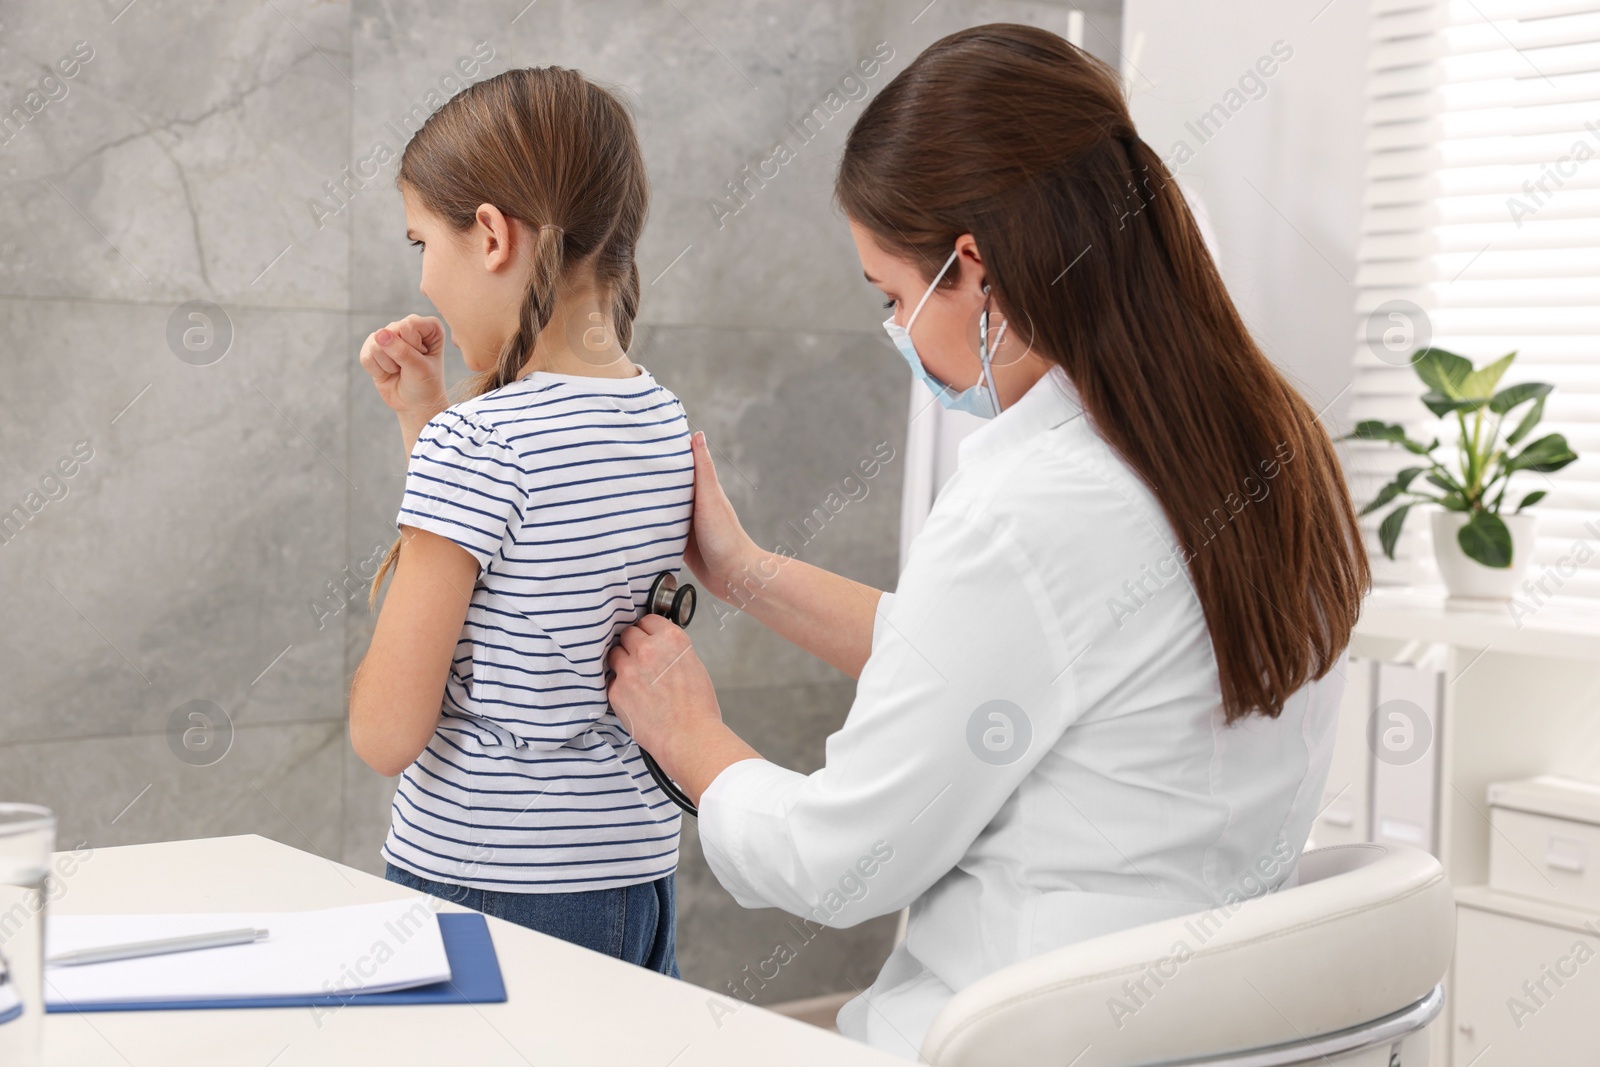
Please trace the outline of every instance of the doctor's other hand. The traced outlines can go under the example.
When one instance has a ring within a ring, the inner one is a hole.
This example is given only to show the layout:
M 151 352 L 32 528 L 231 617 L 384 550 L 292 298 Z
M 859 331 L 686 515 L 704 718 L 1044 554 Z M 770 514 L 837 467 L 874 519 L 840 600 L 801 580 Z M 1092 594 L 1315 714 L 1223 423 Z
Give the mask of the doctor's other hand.
M 608 699 L 618 718 L 640 746 L 650 751 L 664 768 L 678 767 L 707 727 L 720 727 L 722 721 L 712 682 L 684 630 L 660 615 L 648 614 L 622 632 L 607 658 L 607 666 L 615 673 L 608 688 Z
M 732 603 L 732 592 L 741 571 L 765 554 L 743 529 L 731 503 L 720 484 L 703 431 L 696 431 L 690 439 L 694 466 L 692 527 L 684 553 L 684 559 L 695 576 L 708 592 L 725 602 Z
M 397 413 L 403 425 L 418 429 L 448 405 L 443 372 L 444 326 L 438 318 L 411 314 L 375 331 L 367 337 L 361 348 L 360 361 L 385 404 Z

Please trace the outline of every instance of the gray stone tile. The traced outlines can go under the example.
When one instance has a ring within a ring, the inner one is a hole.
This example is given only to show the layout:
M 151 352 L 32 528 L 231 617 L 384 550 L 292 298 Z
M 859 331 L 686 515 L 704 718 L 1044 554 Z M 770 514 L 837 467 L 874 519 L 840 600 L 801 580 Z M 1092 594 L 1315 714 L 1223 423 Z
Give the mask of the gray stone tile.
M 908 62 L 940 38 L 971 26 L 1000 22 L 1038 26 L 1065 38 L 1069 36 L 1069 12 L 1075 9 L 1085 14 L 1083 48 L 1120 70 L 1122 0 L 1076 0 L 1068 5 L 1048 0 L 941 0 L 933 5 L 924 0 L 891 0 L 862 7 L 862 31 L 878 38 L 890 39 Z
M 894 65 L 846 87 L 849 98 L 808 141 L 787 130 L 847 77 L 876 42 L 857 39 L 854 13 L 767 0 L 737 7 L 545 0 L 511 21 L 431 11 L 420 3 L 380 4 L 358 2 L 354 45 L 358 80 L 355 145 L 363 157 L 380 142 L 398 154 L 411 130 L 398 118 L 480 42 L 495 52 L 477 80 L 514 66 L 555 64 L 575 68 L 624 95 L 633 109 L 653 187 L 651 217 L 639 252 L 643 322 L 792 327 L 865 328 L 874 325 L 875 307 L 860 275 L 847 226 L 829 207 L 833 164 L 846 127 L 867 93 L 886 81 Z M 389 309 L 415 305 L 419 266 L 403 239 L 403 214 L 390 163 L 350 207 L 355 232 L 353 306 Z M 730 194 L 726 184 L 745 178 L 742 168 L 768 158 L 785 135 L 796 153 L 769 181 L 747 185 L 747 206 Z M 369 84 L 391 85 L 387 94 L 366 92 Z
M 357 579 L 344 611 L 343 691 L 347 694 L 351 679 L 370 642 L 377 615 L 367 607 L 368 580 L 397 533 L 394 522 L 404 486 L 405 456 L 395 415 L 381 402 L 357 359 L 360 345 L 369 332 L 396 316 L 349 315 L 346 346 L 348 386 L 350 393 L 346 429 L 351 476 L 362 488 L 349 496 L 346 518 L 346 558 L 351 561 L 350 575 Z M 390 807 L 398 779 L 381 776 L 362 762 L 349 745 L 347 729 L 342 742 L 342 793 L 343 851 L 341 862 L 381 877 L 385 865 L 378 852 L 389 827 Z M 459 354 L 452 352 L 452 380 L 460 377 Z
M 882 334 L 700 329 L 652 326 L 640 330 L 633 356 L 679 396 L 695 429 L 703 429 L 713 450 L 718 476 L 747 531 L 765 548 L 789 545 L 796 557 L 880 588 L 892 588 L 896 579 L 908 371 Z M 838 681 L 840 673 L 773 634 L 755 620 L 707 597 L 689 633 L 719 686 L 739 686 Z M 858 465 L 880 448 L 892 449 L 892 456 L 871 479 L 861 477 Z
M 379 852 L 388 832 L 392 801 L 399 779 L 384 777 L 365 765 L 350 747 L 347 734 L 341 740 L 343 780 L 342 802 L 343 830 L 341 863 L 382 877 L 385 863 Z
M 1066 7 L 1046 2 L 939 3 L 795 5 L 773 2 L 742 5 L 737 19 L 705 4 L 683 8 L 725 56 L 707 53 L 708 43 L 691 39 L 682 52 L 704 68 L 700 78 L 686 77 L 682 64 L 663 72 L 647 65 L 619 66 L 616 77 L 635 91 L 644 107 L 641 129 L 653 185 L 654 207 L 639 259 L 646 290 L 640 311 L 642 322 L 810 330 L 877 330 L 883 316 L 874 290 L 864 281 L 845 217 L 832 202 L 832 188 L 846 134 L 869 99 L 935 39 L 958 28 L 990 21 L 1023 22 L 1066 33 Z M 1086 47 L 1114 61 L 1121 22 L 1104 11 L 1120 3 L 1087 3 Z M 875 55 L 889 57 L 869 77 L 857 66 Z M 803 128 L 803 120 L 821 104 L 828 119 Z M 625 37 L 659 30 L 630 24 L 620 34 Z M 729 119 L 729 101 L 735 98 L 745 106 Z M 599 21 L 603 5 L 583 5 Z M 602 54 L 595 70 L 610 70 Z
M 395 157 L 351 203 L 354 232 L 354 306 L 388 309 L 416 306 L 420 267 L 403 238 L 403 208 L 392 183 L 397 160 L 411 129 L 402 116 L 446 79 L 453 64 L 478 48 L 494 52 L 473 81 L 516 66 L 556 64 L 575 68 L 624 95 L 633 109 L 652 184 L 652 209 L 640 249 L 641 323 L 764 328 L 875 330 L 883 317 L 861 273 L 846 221 L 832 203 L 832 184 L 845 134 L 867 100 L 934 39 L 965 25 L 1000 20 L 1034 23 L 1064 34 L 1067 9 L 1047 2 L 941 3 L 913 21 L 925 4 L 813 6 L 766 0 L 728 8 L 710 4 L 642 5 L 622 0 L 545 0 L 504 25 L 475 9 L 469 14 L 430 12 L 420 3 L 380 5 L 358 1 L 354 48 L 361 89 L 356 92 L 356 155 L 372 159 L 379 144 Z M 1115 63 L 1120 4 L 1087 3 L 1086 47 Z M 858 65 L 886 55 L 867 77 Z
M 680 23 L 662 28 L 681 45 L 669 51 L 673 65 L 619 68 L 615 76 L 632 90 L 640 106 L 640 129 L 653 186 L 652 219 L 639 252 L 644 291 L 640 314 L 644 322 L 769 328 L 865 330 L 880 322 L 872 291 L 863 279 L 847 224 L 832 203 L 832 182 L 845 134 L 869 98 L 910 59 L 889 41 L 882 62 L 873 53 L 883 38 L 863 33 L 864 7 L 797 5 L 774 2 L 742 5 L 738 15 L 712 4 L 686 5 Z M 633 35 L 655 34 L 656 27 L 629 26 Z M 858 65 L 865 61 L 874 74 L 866 77 Z
M 238 724 L 342 717 L 342 624 L 320 626 L 316 606 L 344 563 L 344 509 L 351 486 L 344 474 L 345 316 L 318 312 L 233 308 L 231 348 L 209 367 L 182 363 L 166 346 L 170 305 L 0 299 L 0 321 L 17 357 L 0 369 L 0 504 L 14 519 L 0 548 L 0 592 L 10 617 L 31 622 L 0 633 L 0 672 L 10 682 L 0 700 L 0 739 L 20 740 L 163 731 L 174 709 L 193 698 L 216 701 Z M 49 501 L 50 474 L 81 440 L 91 457 L 60 483 L 66 494 Z
M 80 40 L 90 56 L 49 102 L 0 148 L 0 212 L 7 220 L 5 256 L 0 257 L 0 293 L 168 301 L 205 297 L 222 303 L 338 308 L 347 305 L 348 230 L 338 223 L 319 229 L 308 204 L 348 161 L 350 132 L 349 11 L 345 4 L 298 0 L 254 7 L 192 5 L 173 0 L 143 0 L 111 21 L 103 4 L 75 0 L 10 11 L 0 54 L 0 99 L 6 108 L 25 103 L 42 76 Z
M 42 803 L 57 812 L 60 848 L 86 841 L 92 847 L 133 844 L 151 841 L 256 833 L 335 860 L 340 853 L 341 825 L 328 814 L 338 808 L 340 724 L 318 723 L 243 727 L 236 732 L 230 748 L 212 765 L 195 767 L 176 758 L 161 734 L 0 745 L 0 782 L 4 782 L 5 799 Z
M 325 198 L 329 208 L 338 207 L 338 219 L 351 231 L 351 307 L 380 310 L 385 322 L 411 311 L 433 313 L 419 293 L 420 255 L 406 242 L 403 204 L 394 183 L 402 150 L 426 116 L 466 84 L 493 76 L 512 67 L 512 22 L 520 5 L 460 4 L 437 8 L 420 0 L 378 3 L 373 0 L 356 0 L 352 7 L 351 47 L 356 87 L 352 97 L 350 169 L 355 178 L 339 198 Z
M 719 688 L 718 699 L 724 722 L 768 761 L 803 774 L 810 774 L 824 767 L 826 739 L 843 725 L 854 700 L 856 684 L 849 680 L 824 684 Z

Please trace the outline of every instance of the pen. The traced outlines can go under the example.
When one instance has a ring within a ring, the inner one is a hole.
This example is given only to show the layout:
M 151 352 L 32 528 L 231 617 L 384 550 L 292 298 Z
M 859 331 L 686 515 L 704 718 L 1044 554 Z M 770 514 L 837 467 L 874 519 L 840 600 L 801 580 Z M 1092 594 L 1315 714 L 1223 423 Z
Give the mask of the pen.
M 249 943 L 267 936 L 269 930 L 254 928 L 240 928 L 227 930 L 71 951 L 59 954 L 46 960 L 47 965 L 70 966 Z

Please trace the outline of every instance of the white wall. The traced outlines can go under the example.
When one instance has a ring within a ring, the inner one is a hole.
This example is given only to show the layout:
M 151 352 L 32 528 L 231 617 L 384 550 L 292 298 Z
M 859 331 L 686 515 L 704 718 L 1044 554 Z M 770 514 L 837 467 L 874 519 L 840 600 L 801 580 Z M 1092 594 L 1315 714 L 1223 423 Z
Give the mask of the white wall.
M 1240 312 L 1267 353 L 1318 409 L 1331 403 L 1330 422 L 1340 427 L 1355 342 L 1354 287 L 1364 163 L 1363 124 L 1368 0 L 1126 0 L 1123 21 L 1124 73 L 1130 79 L 1133 116 L 1142 137 L 1175 168 L 1186 191 L 1203 199 L 1219 248 L 1221 269 Z M 1218 103 L 1232 110 L 1202 138 L 1191 126 Z M 1239 80 L 1265 56 L 1271 75 L 1241 89 Z

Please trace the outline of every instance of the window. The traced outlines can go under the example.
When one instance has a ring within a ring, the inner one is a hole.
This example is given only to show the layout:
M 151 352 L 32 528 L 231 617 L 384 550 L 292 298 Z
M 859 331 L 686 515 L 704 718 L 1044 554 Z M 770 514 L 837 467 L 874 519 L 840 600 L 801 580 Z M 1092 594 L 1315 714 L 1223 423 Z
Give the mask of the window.
M 1507 501 L 1539 488 L 1549 493 L 1537 506 L 1539 538 L 1529 577 L 1545 575 L 1560 597 L 1600 598 L 1600 0 L 1374 0 L 1367 106 L 1367 176 L 1357 280 L 1358 333 L 1351 417 L 1405 423 L 1414 438 L 1453 440 L 1451 424 L 1435 420 L 1418 401 L 1422 388 L 1406 359 L 1415 345 L 1431 343 L 1482 364 L 1516 349 L 1520 354 L 1502 384 L 1539 380 L 1555 385 L 1538 432 L 1562 432 L 1581 459 L 1556 474 L 1514 474 Z M 1383 583 L 1436 583 L 1426 513 L 1412 515 L 1391 563 L 1370 538 L 1376 580 Z M 1353 493 L 1362 505 L 1410 458 L 1396 448 L 1350 441 L 1345 450 Z M 1382 512 L 1367 518 L 1374 532 Z

